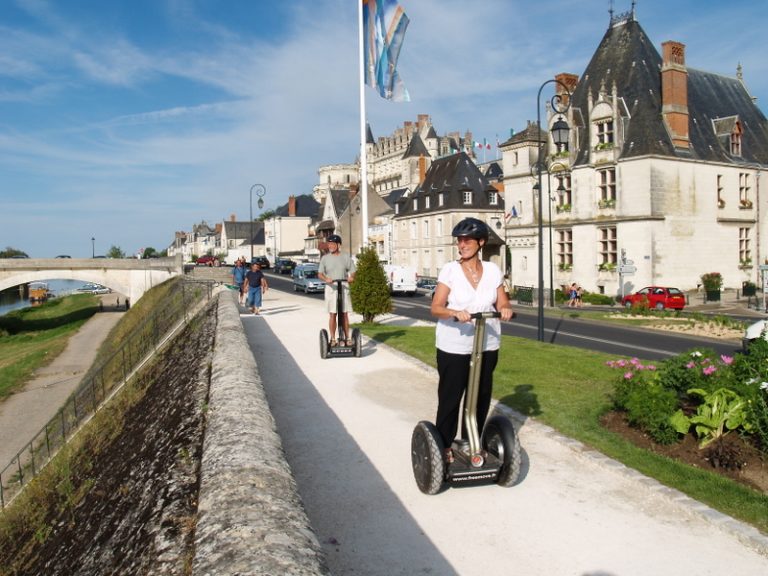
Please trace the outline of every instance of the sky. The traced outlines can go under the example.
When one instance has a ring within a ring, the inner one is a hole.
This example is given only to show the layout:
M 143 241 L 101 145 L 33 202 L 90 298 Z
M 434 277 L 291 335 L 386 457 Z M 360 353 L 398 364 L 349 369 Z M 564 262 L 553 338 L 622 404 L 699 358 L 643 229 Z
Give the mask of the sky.
M 264 211 L 284 205 L 290 195 L 311 194 L 320 165 L 355 162 L 360 146 L 358 4 L 356 0 L 0 0 L 0 249 L 11 246 L 39 259 L 65 253 L 78 258 L 105 253 L 114 245 L 129 255 L 149 246 L 161 251 L 171 245 L 176 231 L 191 230 L 193 223 L 249 219 L 251 186 L 258 183 L 266 188 Z M 402 104 L 382 99 L 368 86 L 365 91 L 367 117 L 375 138 L 388 135 L 419 114 L 429 114 L 438 134 L 470 130 L 475 140 L 503 141 L 536 117 L 538 87 L 562 71 L 581 75 L 609 26 L 609 7 L 618 15 L 631 9 L 631 0 L 399 0 L 410 20 L 397 67 L 412 100 Z M 687 66 L 733 77 L 740 62 L 745 83 L 764 113 L 768 112 L 768 11 L 756 0 L 636 0 L 636 17 L 658 51 L 665 40 L 685 43 Z M 253 198 L 253 216 L 260 213 Z

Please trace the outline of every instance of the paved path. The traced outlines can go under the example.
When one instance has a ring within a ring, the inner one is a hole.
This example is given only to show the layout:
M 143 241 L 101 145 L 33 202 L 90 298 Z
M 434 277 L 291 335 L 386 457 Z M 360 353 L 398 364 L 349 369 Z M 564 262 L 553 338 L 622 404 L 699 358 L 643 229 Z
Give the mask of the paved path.
M 529 420 L 519 430 L 525 458 L 520 483 L 509 489 L 492 486 L 448 490 L 434 497 L 421 494 L 414 483 L 410 460 L 410 438 L 414 425 L 421 419 L 433 420 L 436 406 L 436 373 L 383 346 L 367 342 L 361 358 L 320 359 L 318 332 L 328 322 L 319 299 L 272 290 L 268 292 L 262 316 L 242 315 L 242 320 L 307 511 L 335 575 L 441 575 L 644 576 L 717 575 L 764 576 L 768 571 L 768 540 L 751 528 L 715 512 Z
M 117 294 L 113 293 L 102 297 L 106 311 L 93 316 L 72 336 L 63 352 L 50 364 L 36 371 L 32 380 L 26 384 L 22 390 L 9 397 L 0 404 L 0 469 L 9 463 L 46 424 L 56 413 L 76 387 L 93 362 L 98 348 L 112 328 L 123 315 L 124 311 L 111 311 Z

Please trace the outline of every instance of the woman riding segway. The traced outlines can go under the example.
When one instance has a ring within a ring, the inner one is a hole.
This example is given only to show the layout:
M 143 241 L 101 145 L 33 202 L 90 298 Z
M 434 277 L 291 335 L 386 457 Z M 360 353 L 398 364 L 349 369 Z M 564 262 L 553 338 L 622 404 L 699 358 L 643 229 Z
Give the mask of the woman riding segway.
M 511 485 L 519 472 L 519 447 L 510 422 L 501 423 L 495 418 L 485 425 L 490 406 L 494 371 L 498 359 L 501 331 L 499 320 L 510 320 L 514 314 L 504 287 L 502 271 L 494 263 L 481 260 L 480 253 L 489 236 L 489 229 L 485 223 L 475 218 L 465 218 L 454 227 L 452 234 L 457 239 L 458 259 L 445 265 L 440 272 L 431 307 L 431 314 L 438 319 L 436 331 L 437 365 L 439 374 L 437 415 L 435 424 L 421 421 L 414 431 L 412 443 L 412 457 L 415 476 L 420 489 L 428 494 L 437 492 L 445 479 L 457 478 L 466 484 L 491 479 L 503 485 Z M 454 447 L 462 398 L 464 402 L 463 437 L 469 437 L 469 452 L 465 449 L 466 442 L 460 442 Z M 489 465 L 486 452 L 480 449 L 478 437 L 482 432 L 485 449 L 491 443 L 495 449 L 502 445 L 506 446 Z M 450 473 L 453 463 L 467 467 L 467 474 Z M 497 431 L 500 425 L 502 439 L 489 440 L 489 430 Z M 432 454 L 439 447 L 440 455 Z

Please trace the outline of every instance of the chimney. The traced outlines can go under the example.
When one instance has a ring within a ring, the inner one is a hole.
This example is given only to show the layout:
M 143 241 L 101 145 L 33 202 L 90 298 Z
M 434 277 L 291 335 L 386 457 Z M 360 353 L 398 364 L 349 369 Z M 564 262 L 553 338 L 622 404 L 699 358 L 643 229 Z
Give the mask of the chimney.
M 684 148 L 689 148 L 689 120 L 687 86 L 688 76 L 685 61 L 685 44 L 673 41 L 667 41 L 662 44 L 663 59 L 661 71 L 662 106 L 662 115 L 666 126 L 675 147 Z
M 426 159 L 424 155 L 420 155 L 418 163 L 419 175 L 419 179 L 418 181 L 420 186 L 424 182 L 425 178 L 426 170 Z
M 216 223 L 215 226 L 215 233 L 217 234 L 221 234 L 222 229 L 223 225 L 222 223 Z
M 561 103 L 563 107 L 567 107 L 569 103 L 569 97 L 565 92 L 562 85 L 566 87 L 568 92 L 572 95 L 577 86 L 579 78 L 577 75 L 569 73 L 561 73 L 555 76 L 556 84 L 556 94 L 562 97 Z
M 422 129 L 429 124 L 429 115 L 427 114 L 418 114 L 417 117 L 418 128 L 421 130 Z
M 231 214 L 230 217 L 230 222 L 236 222 L 236 216 L 235 214 Z
M 289 197 L 288 204 L 288 216 L 291 217 L 295 217 L 296 215 L 296 199 L 294 195 L 290 195 Z

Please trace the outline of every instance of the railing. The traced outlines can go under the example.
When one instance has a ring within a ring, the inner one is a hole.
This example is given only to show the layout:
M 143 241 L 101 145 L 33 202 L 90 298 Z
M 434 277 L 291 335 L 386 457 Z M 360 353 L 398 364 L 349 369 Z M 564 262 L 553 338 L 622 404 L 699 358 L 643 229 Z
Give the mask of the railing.
M 512 288 L 514 289 L 513 296 L 517 301 L 518 304 L 533 305 L 534 297 L 534 288 L 532 287 L 522 286 L 516 285 Z
M 56 453 L 109 397 L 112 393 L 129 380 L 132 375 L 158 348 L 161 343 L 190 320 L 189 311 L 201 302 L 210 300 L 216 283 L 184 280 L 169 294 L 160 309 L 142 321 L 107 360 L 88 371 L 76 389 L 57 413 L 16 455 L 0 472 L 0 508 L 4 508 L 42 469 Z

